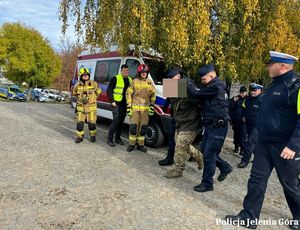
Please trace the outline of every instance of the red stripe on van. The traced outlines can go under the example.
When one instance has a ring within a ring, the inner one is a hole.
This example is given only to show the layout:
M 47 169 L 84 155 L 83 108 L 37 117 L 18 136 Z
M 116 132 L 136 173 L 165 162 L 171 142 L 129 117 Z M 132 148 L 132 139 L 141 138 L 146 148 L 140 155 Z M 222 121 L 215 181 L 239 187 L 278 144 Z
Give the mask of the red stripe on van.
M 85 60 L 94 59 L 103 58 L 116 57 L 120 57 L 120 53 L 116 51 L 113 52 L 103 53 L 100 54 L 100 53 L 85 55 L 82 55 L 78 57 L 78 60 Z

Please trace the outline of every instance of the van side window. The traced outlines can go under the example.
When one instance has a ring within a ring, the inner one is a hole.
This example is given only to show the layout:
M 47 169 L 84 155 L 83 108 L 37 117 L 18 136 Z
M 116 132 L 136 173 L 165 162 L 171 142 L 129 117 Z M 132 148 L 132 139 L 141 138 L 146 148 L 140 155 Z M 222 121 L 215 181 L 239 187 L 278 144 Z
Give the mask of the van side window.
M 126 65 L 128 65 L 129 72 L 129 76 L 133 79 L 137 76 L 137 69 L 140 64 L 141 63 L 137 60 L 133 59 L 127 59 L 126 61 Z
M 118 74 L 120 66 L 121 60 L 119 59 L 115 59 L 113 60 L 105 60 L 97 61 L 94 80 L 98 83 L 108 83 L 111 78 Z

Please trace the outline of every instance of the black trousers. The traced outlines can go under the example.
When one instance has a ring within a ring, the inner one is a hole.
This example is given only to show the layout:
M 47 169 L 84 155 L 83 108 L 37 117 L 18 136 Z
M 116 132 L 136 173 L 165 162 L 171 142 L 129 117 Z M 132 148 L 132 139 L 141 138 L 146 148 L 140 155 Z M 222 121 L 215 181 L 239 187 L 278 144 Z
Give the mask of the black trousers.
M 247 127 L 247 136 L 248 134 L 247 142 L 245 148 L 244 154 L 241 160 L 241 162 L 249 163 L 249 162 L 251 158 L 252 153 L 256 154 L 255 153 L 254 151 L 257 143 L 258 137 L 258 132 L 256 128 L 257 127 Z
M 247 133 L 245 123 L 240 119 L 232 119 L 233 138 L 234 139 L 233 143 L 234 142 L 235 147 L 240 147 L 241 152 L 245 152 L 245 148 L 247 140 Z
M 283 188 L 286 200 L 294 219 L 300 219 L 300 183 L 299 179 L 300 167 L 300 158 L 296 155 L 292 160 L 286 160 L 280 157 L 280 155 L 287 143 L 277 143 L 263 142 L 258 140 L 255 151 L 254 160 L 249 181 L 248 182 L 248 191 L 243 204 L 244 208 L 241 212 L 251 219 L 258 219 L 260 215 L 268 180 L 273 169 L 275 167 L 279 180 Z
M 114 141 L 113 140 L 115 134 L 115 140 L 118 139 L 120 139 L 121 136 L 122 126 L 126 116 L 126 106 L 118 105 L 114 107 L 113 107 L 112 111 L 113 115 L 113 120 L 110 126 L 108 136 L 108 140 Z

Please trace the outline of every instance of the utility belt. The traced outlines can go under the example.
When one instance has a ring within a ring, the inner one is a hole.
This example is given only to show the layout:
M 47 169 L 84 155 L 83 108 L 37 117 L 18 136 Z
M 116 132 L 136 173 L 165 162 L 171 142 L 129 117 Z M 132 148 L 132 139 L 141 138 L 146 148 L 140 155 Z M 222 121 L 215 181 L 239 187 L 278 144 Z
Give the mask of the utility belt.
M 228 120 L 221 118 L 213 118 L 211 119 L 204 119 L 203 121 L 203 125 L 206 126 L 212 126 L 216 128 L 226 128 L 228 125 Z

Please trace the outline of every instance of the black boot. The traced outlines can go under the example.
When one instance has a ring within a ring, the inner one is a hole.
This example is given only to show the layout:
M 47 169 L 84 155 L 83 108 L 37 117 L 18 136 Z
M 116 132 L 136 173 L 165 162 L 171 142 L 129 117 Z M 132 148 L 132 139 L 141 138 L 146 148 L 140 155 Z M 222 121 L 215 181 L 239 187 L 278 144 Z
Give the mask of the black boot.
M 226 171 L 221 171 L 221 172 L 217 179 L 219 180 L 217 181 L 224 181 L 226 179 L 227 175 L 231 173 L 233 170 L 233 169 L 230 165 L 230 168 Z
M 83 138 L 78 137 L 75 139 L 75 143 L 79 143 L 83 141 Z
M 129 145 L 127 149 L 128 153 L 129 152 L 133 151 L 135 146 L 133 145 Z
M 107 143 L 108 145 L 112 147 L 116 146 L 115 145 L 113 141 L 109 139 L 108 138 Z
M 137 149 L 143 152 L 147 152 L 147 150 L 144 145 L 139 145 L 138 144 Z
M 238 164 L 238 168 L 243 168 L 247 167 L 248 163 L 243 161 L 242 161 Z
M 227 215 L 225 218 L 225 220 L 234 225 L 239 225 L 245 227 L 249 229 L 256 229 L 257 227 L 257 225 L 255 225 L 255 221 L 253 220 L 252 220 L 241 213 L 237 214 L 239 215 Z
M 214 190 L 213 185 L 209 186 L 205 185 L 201 183 L 201 184 L 198 185 L 194 187 L 194 190 L 198 192 L 203 192 L 212 191 Z
M 90 140 L 93 144 L 96 140 L 96 137 L 95 136 L 91 136 L 90 139 Z
M 161 160 L 158 162 L 160 166 L 165 166 L 172 165 L 174 162 L 174 153 L 168 153 L 168 154 L 165 159 Z

